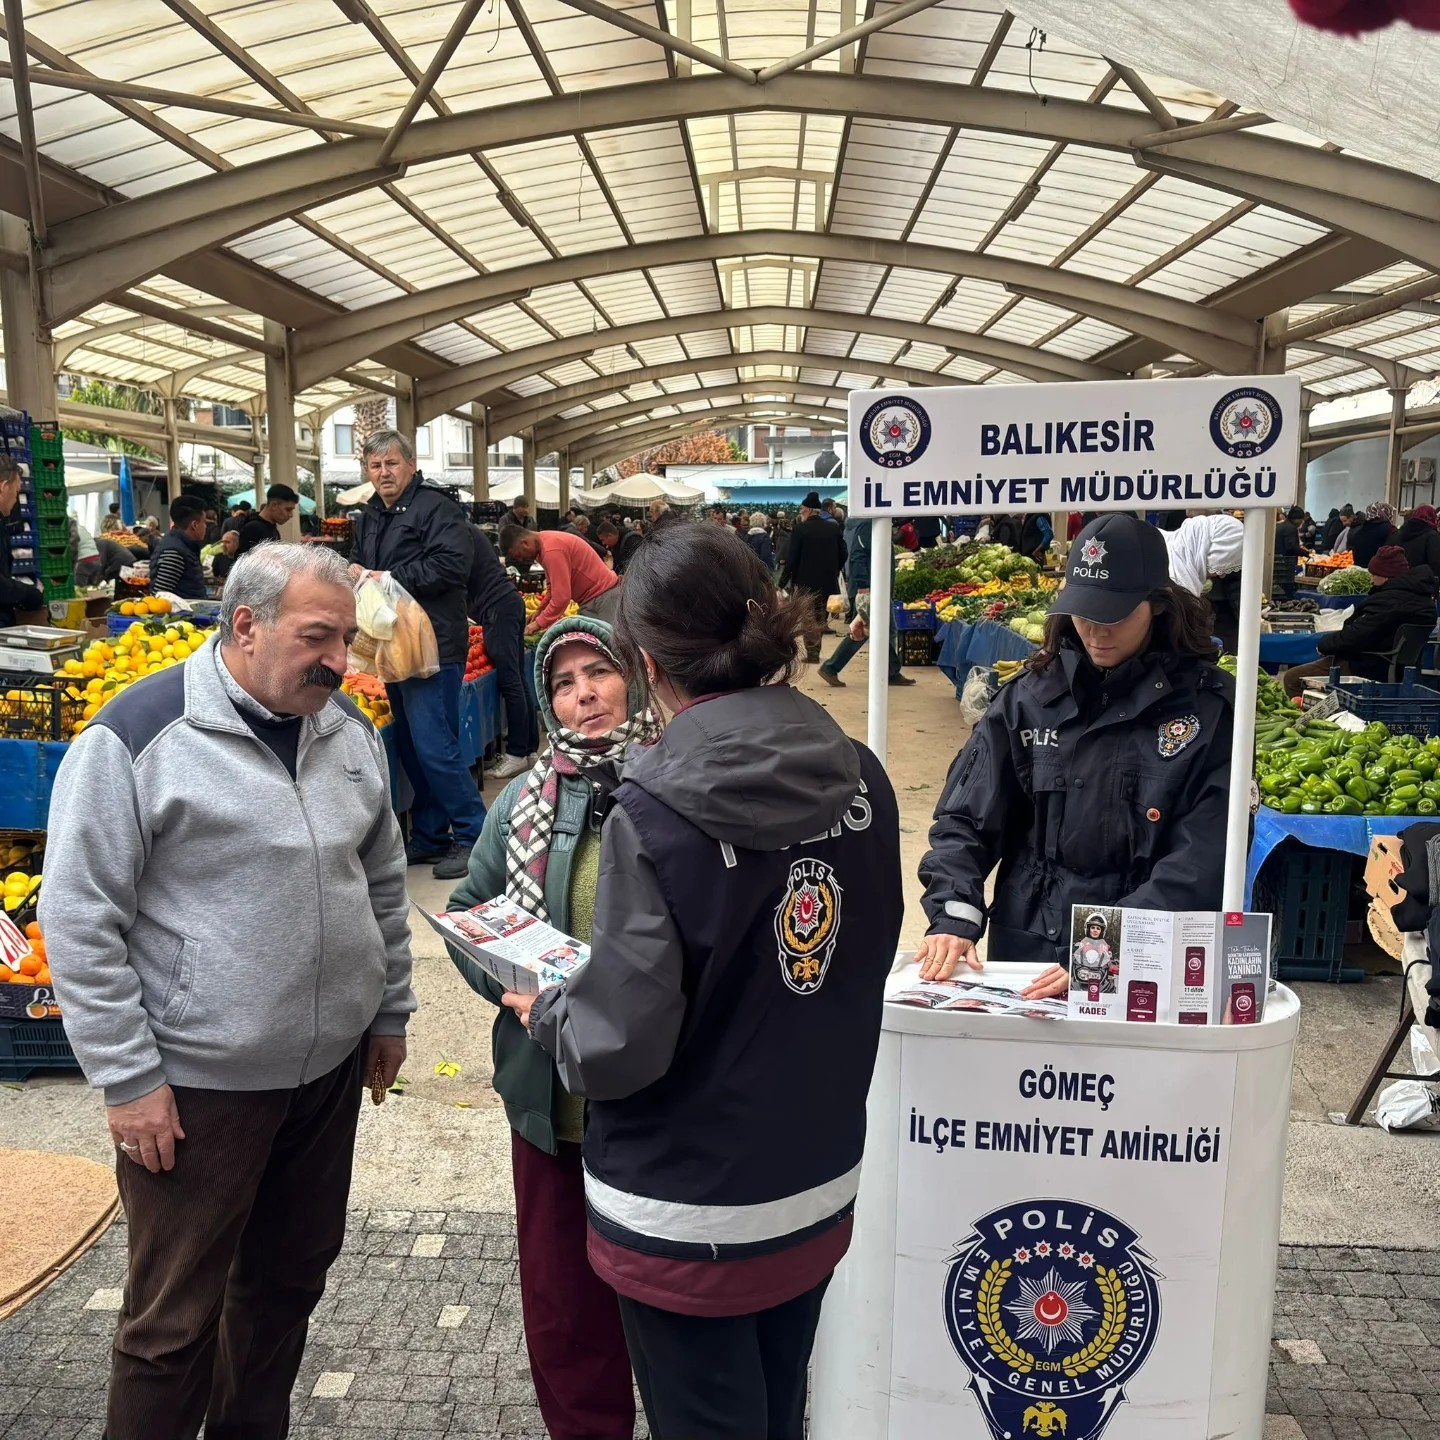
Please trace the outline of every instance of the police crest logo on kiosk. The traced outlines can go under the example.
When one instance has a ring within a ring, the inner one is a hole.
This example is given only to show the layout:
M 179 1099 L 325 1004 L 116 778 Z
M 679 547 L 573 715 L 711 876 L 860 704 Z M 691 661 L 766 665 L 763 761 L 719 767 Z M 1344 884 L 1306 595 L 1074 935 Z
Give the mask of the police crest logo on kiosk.
M 1160 1325 L 1159 1278 L 1135 1231 L 1113 1215 L 1068 1200 L 1034 1200 L 1007 1205 L 981 1217 L 950 1263 L 944 1291 L 944 1320 L 954 1350 L 971 1374 L 970 1390 L 996 1440 L 1063 1436 L 1065 1440 L 1098 1440 L 1151 1351 Z

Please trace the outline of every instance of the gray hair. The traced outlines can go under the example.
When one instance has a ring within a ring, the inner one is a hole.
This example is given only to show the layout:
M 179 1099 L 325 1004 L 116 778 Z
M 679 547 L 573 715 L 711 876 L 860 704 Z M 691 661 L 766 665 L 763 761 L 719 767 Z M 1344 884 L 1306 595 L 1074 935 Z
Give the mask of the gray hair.
M 364 441 L 361 454 L 362 468 L 372 455 L 383 455 L 393 446 L 398 448 L 403 458 L 408 462 L 416 462 L 416 453 L 410 438 L 394 429 L 385 429 L 376 432 Z
M 242 606 L 250 609 L 255 625 L 272 627 L 279 617 L 285 590 L 292 579 L 307 578 L 352 589 L 347 563 L 338 554 L 324 546 L 266 541 L 239 557 L 225 581 L 219 617 L 220 644 L 233 644 L 235 611 Z
M 753 511 L 749 516 L 749 524 L 751 528 L 768 528 L 769 523 L 769 517 L 764 511 Z

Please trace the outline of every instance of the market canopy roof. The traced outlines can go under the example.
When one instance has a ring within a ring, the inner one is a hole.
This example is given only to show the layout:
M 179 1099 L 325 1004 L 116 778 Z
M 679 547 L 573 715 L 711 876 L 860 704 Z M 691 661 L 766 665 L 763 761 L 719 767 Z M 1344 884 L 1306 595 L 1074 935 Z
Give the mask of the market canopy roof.
M 1402 27 L 1350 42 L 1298 28 L 1283 0 L 1198 0 L 1166 8 L 1136 0 L 916 0 L 858 8 L 853 0 L 512 0 L 484 14 L 480 0 L 295 0 L 284 5 L 199 6 L 188 0 L 32 0 L 25 8 L 28 86 L 0 81 L 0 208 L 29 215 L 23 147 L 33 109 L 38 275 L 61 366 L 74 372 L 261 410 L 266 360 L 288 364 L 310 425 L 366 392 L 414 394 L 418 420 L 482 400 L 493 439 L 518 430 L 597 465 L 686 430 L 756 420 L 842 426 L 844 393 L 877 384 L 986 383 L 1255 368 L 1260 318 L 1289 307 L 1285 362 L 1319 400 L 1410 384 L 1440 368 L 1440 197 L 1427 82 L 1440 61 L 1440 40 Z
M 588 509 L 608 504 L 643 506 L 658 500 L 680 505 L 694 505 L 704 500 L 704 490 L 643 472 L 587 491 L 577 491 L 572 497 L 575 503 Z

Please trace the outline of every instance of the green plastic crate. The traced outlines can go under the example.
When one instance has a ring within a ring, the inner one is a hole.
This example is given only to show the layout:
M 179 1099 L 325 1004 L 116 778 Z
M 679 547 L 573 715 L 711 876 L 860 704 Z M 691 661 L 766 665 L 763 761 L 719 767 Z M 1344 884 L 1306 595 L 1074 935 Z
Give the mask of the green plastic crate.
M 57 487 L 51 486 L 36 490 L 34 497 L 35 513 L 41 517 L 68 517 L 68 494 L 63 486 Z
M 32 457 L 37 461 L 43 458 L 63 463 L 63 435 L 57 423 L 48 421 L 32 422 L 30 430 L 30 438 Z

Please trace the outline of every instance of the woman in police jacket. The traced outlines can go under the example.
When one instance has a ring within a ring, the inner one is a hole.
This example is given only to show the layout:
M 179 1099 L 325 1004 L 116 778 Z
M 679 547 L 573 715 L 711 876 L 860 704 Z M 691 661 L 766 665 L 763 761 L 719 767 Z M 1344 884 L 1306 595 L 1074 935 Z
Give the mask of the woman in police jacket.
M 1126 514 L 1110 514 L 1088 524 L 1071 547 L 1067 580 L 1051 608 L 1043 643 L 1022 674 L 1002 688 L 952 765 L 919 870 L 930 929 L 919 950 L 923 978 L 947 978 L 961 965 L 980 968 L 974 945 L 988 926 L 991 958 L 1049 964 L 1026 994 L 1063 994 L 1072 906 L 1200 910 L 1220 909 L 1234 701 L 1233 680 L 1216 665 L 1208 605 L 1170 580 L 1165 542 L 1159 530 Z M 998 862 L 994 901 L 986 906 L 985 881 Z
M 787 680 L 797 667 L 797 642 L 818 632 L 813 602 L 780 603 L 772 576 L 742 539 L 725 526 L 660 525 L 637 550 L 622 587 L 616 641 L 631 673 L 646 673 L 673 718 L 653 748 L 630 752 L 602 834 L 590 958 L 558 988 L 506 999 L 556 1061 L 565 1088 L 588 1099 L 583 1149 L 591 1266 L 618 1294 L 630 1355 L 654 1440 L 803 1440 L 807 1366 L 825 1286 L 849 1243 L 864 1140 L 865 1102 L 903 909 L 897 805 L 880 761 Z

